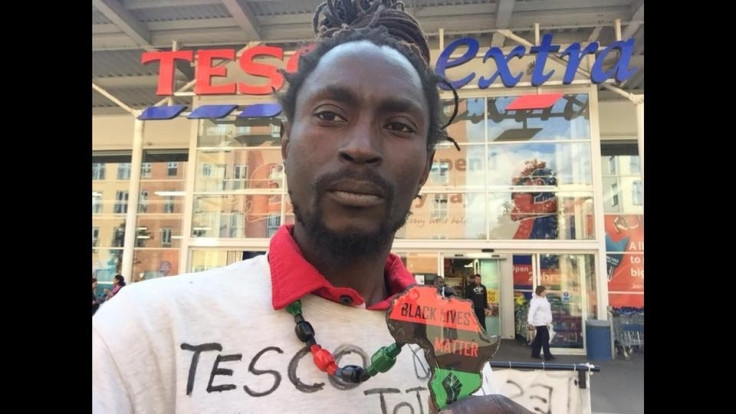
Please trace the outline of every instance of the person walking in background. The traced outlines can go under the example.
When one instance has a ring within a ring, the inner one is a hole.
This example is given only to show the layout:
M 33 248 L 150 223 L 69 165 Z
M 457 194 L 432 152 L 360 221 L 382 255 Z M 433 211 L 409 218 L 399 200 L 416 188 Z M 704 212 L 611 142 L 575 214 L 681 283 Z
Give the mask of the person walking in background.
M 549 326 L 552 322 L 551 306 L 546 297 L 546 287 L 539 284 L 536 288 L 532 300 L 531 298 L 528 314 L 528 325 L 533 328 L 536 332 L 535 336 L 531 344 L 532 349 L 531 354 L 532 358 L 540 359 L 540 348 L 544 353 L 544 359 L 548 361 L 556 358 L 550 352 L 549 342 L 550 338 L 549 330 Z
M 448 298 L 452 296 L 456 296 L 455 290 L 451 287 L 446 285 L 444 278 L 441 276 L 436 276 L 434 280 L 434 284 L 437 288 L 437 292 L 443 297 Z
M 92 280 L 92 315 L 94 315 L 97 310 L 98 310 L 100 305 L 100 301 L 95 292 L 98 285 L 97 279 L 93 277 Z
M 486 325 L 485 316 L 490 314 L 491 310 L 488 304 L 486 287 L 481 282 L 481 274 L 474 274 L 473 283 L 466 288 L 465 295 L 465 299 L 472 299 L 474 311 L 478 319 L 484 330 L 486 330 Z
M 114 275 L 113 290 L 105 289 L 106 299 L 107 300 L 108 300 L 115 296 L 126 284 L 124 277 L 120 274 Z

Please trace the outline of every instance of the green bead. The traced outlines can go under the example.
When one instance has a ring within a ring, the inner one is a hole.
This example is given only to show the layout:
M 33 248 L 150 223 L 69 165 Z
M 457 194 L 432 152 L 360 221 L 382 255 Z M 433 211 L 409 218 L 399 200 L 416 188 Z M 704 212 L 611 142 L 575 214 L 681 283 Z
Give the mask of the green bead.
M 295 315 L 300 314 L 302 313 L 301 302 L 302 301 L 298 300 L 294 302 L 287 306 L 287 310 L 291 315 Z
M 400 352 L 402 346 L 395 343 L 388 346 L 381 347 L 371 358 L 371 365 L 365 370 L 372 376 L 373 376 L 380 372 L 386 372 L 396 363 L 396 357 Z

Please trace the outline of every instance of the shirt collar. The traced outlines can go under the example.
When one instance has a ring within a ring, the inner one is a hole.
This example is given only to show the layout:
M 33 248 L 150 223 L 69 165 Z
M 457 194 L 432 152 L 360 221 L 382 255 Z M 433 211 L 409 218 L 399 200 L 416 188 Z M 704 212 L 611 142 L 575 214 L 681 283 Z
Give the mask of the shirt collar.
M 334 286 L 309 263 L 303 256 L 292 235 L 294 224 L 289 224 L 281 226 L 271 238 L 268 255 L 272 284 L 272 305 L 275 310 L 280 310 L 297 300 L 310 293 L 314 293 L 326 299 L 341 303 L 357 306 L 362 306 L 366 302 L 357 291 L 351 288 Z M 393 296 L 404 291 L 408 286 L 415 283 L 415 279 L 403 264 L 400 257 L 390 253 L 386 260 L 385 273 L 390 295 L 382 301 L 374 304 L 366 308 L 373 310 L 383 310 L 388 309 Z

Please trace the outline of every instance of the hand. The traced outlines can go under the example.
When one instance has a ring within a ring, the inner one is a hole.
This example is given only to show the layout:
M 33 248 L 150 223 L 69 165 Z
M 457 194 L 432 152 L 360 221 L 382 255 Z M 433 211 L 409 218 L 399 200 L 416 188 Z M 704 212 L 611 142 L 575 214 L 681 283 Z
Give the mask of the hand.
M 529 410 L 505 396 L 500 394 L 492 394 L 483 396 L 470 396 L 447 406 L 436 414 L 533 414 Z
M 528 330 L 532 331 L 536 330 L 536 327 L 530 324 L 529 326 L 528 324 Z
M 485 309 L 484 311 L 486 316 L 492 315 L 491 314 L 491 310 L 489 309 Z

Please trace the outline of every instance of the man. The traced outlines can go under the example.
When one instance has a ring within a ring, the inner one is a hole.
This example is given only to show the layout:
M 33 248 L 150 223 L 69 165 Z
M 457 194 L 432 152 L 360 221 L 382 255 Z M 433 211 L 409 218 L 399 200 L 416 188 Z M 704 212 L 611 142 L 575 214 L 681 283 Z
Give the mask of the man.
M 420 347 L 406 345 L 391 369 L 371 377 L 364 383 L 351 373 L 369 365 L 372 353 L 394 341 L 387 328 L 385 312 L 393 297 L 415 281 L 398 256 L 390 253 L 395 232 L 405 223 L 412 202 L 427 179 L 437 140 L 447 136 L 441 128 L 437 80 L 428 66 L 428 47 L 415 21 L 394 1 L 375 1 L 338 1 L 319 8 L 314 21 L 324 12 L 315 49 L 300 59 L 298 72 L 287 76 L 289 88 L 281 100 L 285 115 L 282 153 L 296 224 L 282 226 L 272 238 L 267 254 L 209 271 L 147 281 L 124 289 L 111 307 L 99 311 L 93 320 L 93 412 L 178 412 L 182 413 L 237 412 L 312 413 L 341 412 L 381 413 L 410 406 L 413 412 L 429 412 L 428 368 Z M 524 408 L 499 394 L 468 397 L 449 406 L 447 412 L 528 413 Z M 480 395 L 493 392 L 487 377 Z M 492 375 L 487 364 L 482 374 Z
M 491 310 L 488 304 L 487 297 L 487 291 L 485 286 L 481 284 L 481 274 L 474 274 L 473 283 L 466 287 L 465 295 L 465 299 L 469 299 L 472 300 L 475 313 L 484 330 L 486 331 L 485 316 L 490 314 Z
M 441 276 L 435 276 L 434 283 L 437 288 L 437 292 L 443 297 L 448 298 L 456 295 L 454 289 L 451 287 L 446 285 L 444 278 Z
M 556 358 L 551 354 L 549 344 L 550 336 L 548 327 L 552 322 L 551 306 L 546 297 L 546 287 L 541 285 L 536 287 L 535 292 L 530 302 L 528 314 L 528 326 L 533 328 L 536 332 L 535 336 L 531 344 L 531 358 L 541 359 L 540 353 L 540 349 L 543 349 L 544 355 L 544 359 L 548 361 Z

